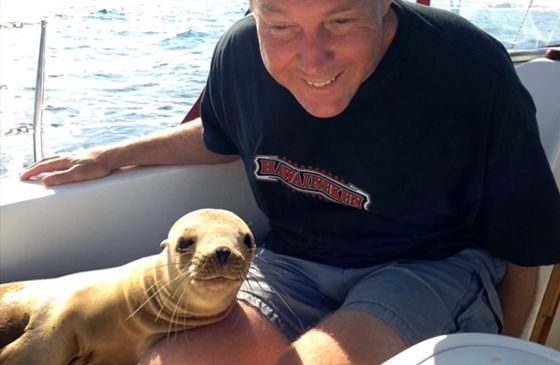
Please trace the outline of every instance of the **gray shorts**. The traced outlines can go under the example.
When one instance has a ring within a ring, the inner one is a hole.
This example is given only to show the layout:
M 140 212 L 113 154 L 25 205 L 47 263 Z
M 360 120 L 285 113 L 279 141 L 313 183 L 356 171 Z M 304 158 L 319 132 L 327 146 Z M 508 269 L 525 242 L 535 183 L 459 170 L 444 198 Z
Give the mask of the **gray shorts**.
M 246 281 L 239 292 L 239 298 L 255 306 L 278 327 L 282 330 L 286 337 L 293 341 L 328 315 L 338 310 L 349 309 L 365 311 L 383 320 L 399 333 L 408 346 L 441 334 L 464 332 L 500 333 L 502 326 L 502 317 L 500 304 L 495 287 L 505 273 L 505 261 L 491 257 L 485 250 L 466 249 L 451 257 L 438 261 L 405 260 L 356 269 L 340 268 L 277 254 L 269 250 L 259 250 Z

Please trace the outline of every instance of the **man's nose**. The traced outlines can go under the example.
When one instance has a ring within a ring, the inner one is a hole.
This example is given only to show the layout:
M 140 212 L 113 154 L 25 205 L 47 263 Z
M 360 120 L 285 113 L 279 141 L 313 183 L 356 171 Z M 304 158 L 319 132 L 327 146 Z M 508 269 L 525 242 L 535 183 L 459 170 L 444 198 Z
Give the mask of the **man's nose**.
M 325 29 L 318 29 L 318 30 L 304 34 L 301 41 L 298 58 L 299 66 L 301 70 L 310 75 L 316 74 L 320 74 L 322 67 L 332 59 L 334 54 L 330 46 L 330 38 Z

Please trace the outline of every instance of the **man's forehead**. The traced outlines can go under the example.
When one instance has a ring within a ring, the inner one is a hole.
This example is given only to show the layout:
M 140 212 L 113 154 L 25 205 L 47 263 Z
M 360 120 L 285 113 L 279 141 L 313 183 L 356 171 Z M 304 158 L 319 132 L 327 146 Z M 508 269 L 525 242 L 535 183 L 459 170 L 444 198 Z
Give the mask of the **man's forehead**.
M 376 0 L 252 0 L 251 3 L 253 9 L 256 7 L 263 11 L 278 13 L 284 13 L 286 8 L 292 5 L 303 5 L 307 6 L 320 5 L 324 6 L 328 3 L 332 3 L 332 8 L 327 12 L 332 13 L 336 13 L 353 10 L 361 5 L 374 2 Z

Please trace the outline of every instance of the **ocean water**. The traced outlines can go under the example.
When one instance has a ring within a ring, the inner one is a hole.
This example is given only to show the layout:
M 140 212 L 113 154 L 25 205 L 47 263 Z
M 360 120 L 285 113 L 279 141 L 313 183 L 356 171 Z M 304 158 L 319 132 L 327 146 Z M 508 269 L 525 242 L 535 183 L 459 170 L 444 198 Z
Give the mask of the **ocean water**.
M 32 128 L 35 83 L 41 19 L 47 19 L 45 91 L 43 106 L 43 151 L 48 155 L 115 142 L 150 133 L 179 123 L 203 88 L 213 48 L 220 35 L 237 19 L 243 16 L 248 0 L 162 0 L 158 1 L 108 0 L 87 1 L 73 0 L 0 0 L 0 123 L 0 177 L 13 177 L 33 161 Z M 508 48 L 527 48 L 552 43 L 560 44 L 560 0 L 432 0 L 433 5 L 449 9 L 465 16 L 503 41 Z M 534 6 L 527 11 L 529 2 Z
M 85 1 L 73 0 L 0 0 L 0 53 L 0 177 L 15 176 L 27 165 L 33 161 L 33 138 L 32 133 L 34 95 L 40 36 L 40 26 L 35 24 L 43 18 L 47 20 L 45 90 L 43 106 L 43 147 L 45 155 L 116 142 L 178 124 L 199 95 L 204 85 L 213 48 L 219 37 L 235 20 L 243 16 L 246 9 L 247 0 L 162 0 L 158 1 L 108 0 Z

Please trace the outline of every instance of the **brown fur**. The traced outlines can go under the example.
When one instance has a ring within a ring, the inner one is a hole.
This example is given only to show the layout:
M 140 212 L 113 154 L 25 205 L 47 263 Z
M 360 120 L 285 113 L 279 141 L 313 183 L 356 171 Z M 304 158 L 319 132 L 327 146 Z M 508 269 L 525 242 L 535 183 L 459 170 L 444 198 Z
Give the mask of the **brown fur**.
M 17 292 L 22 289 L 23 285 L 20 283 L 13 283 L 0 286 L 0 349 L 21 336 L 29 323 L 30 317 L 29 311 L 19 306 L 16 300 L 14 300 L 17 295 Z M 6 295 L 11 292 L 14 295 Z
M 136 364 L 140 355 L 156 340 L 166 334 L 215 322 L 227 316 L 235 302 L 236 294 L 246 274 L 254 252 L 254 239 L 247 225 L 233 213 L 222 210 L 200 210 L 185 215 L 173 225 L 166 240 L 161 243 L 163 250 L 160 254 L 146 257 L 120 267 L 74 274 L 54 279 L 37 280 L 0 285 L 0 365 L 121 365 Z

